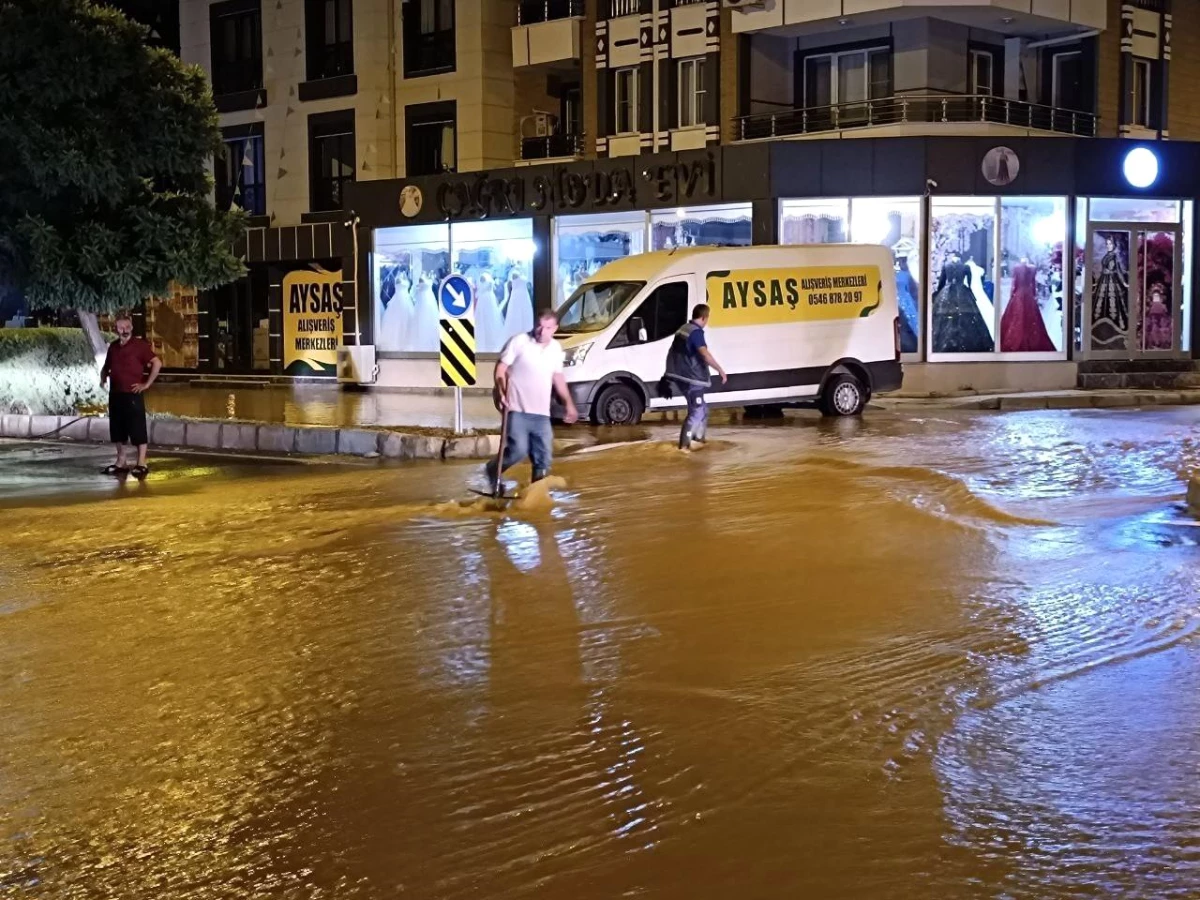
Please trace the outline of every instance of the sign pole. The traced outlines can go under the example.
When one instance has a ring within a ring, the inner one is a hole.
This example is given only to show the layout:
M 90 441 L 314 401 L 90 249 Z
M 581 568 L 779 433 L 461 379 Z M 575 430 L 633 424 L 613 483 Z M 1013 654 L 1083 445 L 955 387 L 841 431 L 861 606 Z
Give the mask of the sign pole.
M 454 390 L 454 434 L 460 434 L 464 432 L 462 388 L 477 384 L 477 368 L 474 311 L 474 294 L 471 284 L 463 276 L 455 274 L 444 278 L 438 289 L 438 300 L 441 311 L 440 330 L 440 366 L 442 384 Z

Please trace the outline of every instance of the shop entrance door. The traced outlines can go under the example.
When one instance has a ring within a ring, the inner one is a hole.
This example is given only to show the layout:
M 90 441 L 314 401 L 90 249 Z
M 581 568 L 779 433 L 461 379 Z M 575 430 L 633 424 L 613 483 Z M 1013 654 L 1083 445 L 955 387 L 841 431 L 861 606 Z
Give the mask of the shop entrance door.
M 1181 230 L 1179 226 L 1141 223 L 1106 223 L 1089 225 L 1084 263 L 1083 359 L 1130 359 L 1181 356 L 1182 294 Z

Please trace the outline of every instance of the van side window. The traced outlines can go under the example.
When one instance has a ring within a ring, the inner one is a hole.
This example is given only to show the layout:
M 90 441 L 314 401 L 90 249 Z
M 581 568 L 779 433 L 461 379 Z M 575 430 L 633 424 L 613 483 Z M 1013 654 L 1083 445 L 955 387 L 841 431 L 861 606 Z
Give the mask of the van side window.
M 626 327 L 614 337 L 609 346 L 614 348 L 638 344 L 637 335 L 629 328 L 635 319 L 640 319 L 647 332 L 647 342 L 651 343 L 672 337 L 688 320 L 689 311 L 689 286 L 687 281 L 677 281 L 658 286 L 626 321 Z

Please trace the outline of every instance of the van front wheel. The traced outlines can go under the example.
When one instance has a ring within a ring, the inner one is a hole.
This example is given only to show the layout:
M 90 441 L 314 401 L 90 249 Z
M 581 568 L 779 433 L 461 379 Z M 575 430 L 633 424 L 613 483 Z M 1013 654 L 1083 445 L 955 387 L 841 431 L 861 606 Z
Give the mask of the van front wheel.
M 625 384 L 613 384 L 603 389 L 594 406 L 593 418 L 597 425 L 634 425 L 640 422 L 643 411 L 643 400 L 634 389 Z
M 868 392 L 858 379 L 847 373 L 839 373 L 832 376 L 827 383 L 819 401 L 820 410 L 824 415 L 832 417 L 856 416 L 861 414 L 868 401 Z

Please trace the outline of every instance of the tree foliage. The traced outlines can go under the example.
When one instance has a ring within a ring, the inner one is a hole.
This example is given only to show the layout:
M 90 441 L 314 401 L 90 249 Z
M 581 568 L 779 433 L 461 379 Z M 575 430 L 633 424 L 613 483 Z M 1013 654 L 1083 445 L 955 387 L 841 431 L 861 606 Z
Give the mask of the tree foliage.
M 24 292 L 30 307 L 71 308 L 100 313 L 133 307 L 147 296 L 164 292 L 172 279 L 202 289 L 232 281 L 243 270 L 231 247 L 244 224 L 242 215 L 213 209 L 209 161 L 221 144 L 217 116 L 205 75 L 167 52 L 147 45 L 147 29 L 113 10 L 86 0 L 0 0 L 0 175 L 0 276 Z

